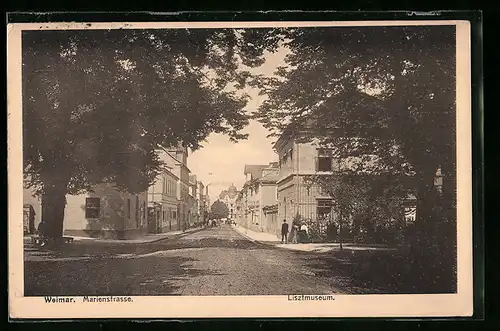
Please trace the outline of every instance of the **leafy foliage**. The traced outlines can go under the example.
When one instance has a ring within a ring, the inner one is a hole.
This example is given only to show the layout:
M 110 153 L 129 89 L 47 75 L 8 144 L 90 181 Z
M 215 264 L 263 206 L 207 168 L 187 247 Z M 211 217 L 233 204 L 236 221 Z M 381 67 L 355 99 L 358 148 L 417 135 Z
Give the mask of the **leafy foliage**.
M 263 49 L 250 48 L 246 45 L 254 39 L 263 40 L 263 31 L 249 30 L 216 29 L 90 30 L 43 31 L 23 31 L 23 144 L 24 172 L 28 187 L 44 197 L 41 204 L 52 206 L 45 209 L 45 218 L 56 218 L 60 224 L 64 208 L 64 195 L 91 191 L 95 184 L 105 182 L 132 193 L 142 192 L 152 183 L 162 169 L 162 164 L 154 150 L 159 146 L 176 146 L 181 142 L 185 146 L 196 150 L 211 132 L 227 134 L 233 142 L 248 137 L 240 132 L 249 121 L 244 109 L 249 97 L 237 91 L 246 85 L 249 74 L 237 67 L 240 62 L 250 66 L 262 63 Z
M 407 188 L 402 184 L 402 180 L 392 175 L 363 175 L 350 170 L 342 172 L 336 172 L 330 175 L 313 175 L 304 177 L 307 186 L 317 185 L 325 195 L 332 197 L 332 216 L 325 219 L 318 219 L 310 225 L 318 232 L 317 236 L 325 240 L 337 238 L 337 229 L 342 228 L 342 236 L 363 242 L 380 243 L 384 242 L 383 233 L 389 233 L 393 236 L 386 243 L 392 243 L 398 241 L 397 235 L 404 233 L 404 204 L 407 197 Z M 322 223 L 322 229 L 316 229 L 320 224 L 313 223 Z M 405 239 L 400 237 L 399 242 Z
M 247 138 L 240 131 L 249 121 L 242 110 L 248 98 L 226 90 L 228 80 L 241 77 L 235 65 L 234 30 L 82 30 L 78 31 L 30 31 L 23 34 L 23 71 L 24 159 L 25 173 L 39 193 L 43 192 L 44 176 L 68 183 L 68 190 L 72 193 L 91 189 L 93 184 L 105 180 L 132 192 L 144 190 L 160 170 L 160 163 L 153 150 L 158 145 L 171 146 L 181 141 L 187 146 L 195 149 L 211 132 L 226 133 L 234 140 Z M 214 80 L 206 77 L 215 70 Z
M 275 77 L 260 79 L 260 86 L 268 98 L 255 116 L 277 136 L 284 132 L 310 140 L 316 137 L 320 143 L 334 145 L 338 158 L 374 155 L 378 157 L 378 165 L 382 170 L 409 171 L 401 167 L 411 167 L 421 172 L 421 168 L 433 167 L 434 173 L 438 165 L 444 163 L 443 157 L 452 158 L 454 148 L 455 108 L 455 35 L 453 27 L 434 26 L 420 27 L 396 27 L 318 28 L 288 30 L 284 44 L 290 51 L 285 63 L 292 69 L 278 71 Z
M 456 108 L 455 101 L 456 85 L 455 26 L 381 26 L 375 27 L 300 28 L 282 31 L 281 43 L 289 52 L 285 60 L 286 64 L 276 72 L 274 77 L 257 77 L 254 82 L 268 97 L 255 116 L 276 136 L 283 135 L 326 146 L 333 147 L 334 157 L 340 161 L 348 163 L 354 172 L 378 175 L 390 174 L 408 181 L 417 198 L 417 211 L 413 243 L 420 248 L 412 252 L 412 264 L 423 267 L 417 272 L 431 279 L 456 268 Z M 439 168 L 443 176 L 443 193 L 437 194 L 434 185 L 435 174 Z M 431 267 L 433 261 L 441 261 L 444 265 Z
M 217 200 L 212 204 L 210 214 L 210 218 L 215 219 L 227 218 L 229 216 L 229 212 L 228 208 L 225 203 L 219 200 Z

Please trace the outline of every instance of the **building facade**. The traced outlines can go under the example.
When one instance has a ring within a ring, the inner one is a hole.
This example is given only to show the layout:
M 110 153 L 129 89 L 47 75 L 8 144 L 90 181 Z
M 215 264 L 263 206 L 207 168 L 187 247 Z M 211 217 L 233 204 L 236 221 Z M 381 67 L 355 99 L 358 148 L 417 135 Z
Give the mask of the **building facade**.
M 64 217 L 64 223 L 63 227 L 65 235 L 104 238 L 123 239 L 134 238 L 143 235 L 147 232 L 147 203 L 148 194 L 145 192 L 138 194 L 131 194 L 119 191 L 109 184 L 99 184 L 94 187 L 94 192 L 86 194 L 74 195 L 67 195 Z M 35 213 L 35 227 L 38 227 L 41 220 L 42 213 L 41 200 L 33 195 L 29 189 L 24 189 L 24 194 L 23 198 L 25 206 L 32 206 Z
M 220 193 L 219 198 L 219 200 L 223 202 L 227 207 L 229 212 L 228 217 L 229 218 L 234 220 L 236 216 L 236 200 L 238 196 L 239 193 L 237 189 L 234 185 L 232 185 L 227 189 L 229 190 L 224 190 Z
M 188 214 L 189 226 L 191 226 L 198 223 L 200 219 L 199 210 L 198 204 L 199 205 L 197 189 L 198 191 L 198 184 L 197 179 L 195 175 L 190 175 L 189 178 L 189 198 L 188 202 L 189 210 Z
M 244 171 L 246 177 L 246 181 L 241 192 L 235 200 L 236 212 L 235 218 L 239 224 L 247 228 L 257 231 L 275 233 L 277 225 L 275 219 L 277 219 L 276 214 L 274 210 L 277 202 L 277 193 L 276 184 L 278 172 L 278 162 L 274 162 L 267 165 L 246 165 Z
M 279 170 L 277 184 L 277 196 L 278 202 L 277 209 L 279 224 L 286 220 L 290 227 L 295 217 L 303 221 L 319 224 L 319 231 L 327 231 L 328 224 L 337 219 L 337 212 L 333 207 L 333 199 L 317 185 L 308 181 L 306 176 L 326 176 L 346 170 L 352 170 L 355 163 L 360 162 L 363 158 L 351 158 L 340 161 L 332 156 L 334 147 L 321 145 L 314 141 L 305 143 L 286 135 L 282 135 L 275 144 L 274 148 L 279 157 Z M 402 212 L 404 219 L 407 223 L 414 222 L 416 217 L 416 197 L 410 192 L 403 201 L 404 206 Z M 369 170 L 359 175 L 377 176 L 377 158 L 373 155 L 365 155 L 364 167 Z M 438 192 L 442 192 L 442 177 L 441 172 L 438 168 L 435 179 L 435 187 Z M 268 212 L 274 208 L 268 208 Z
M 323 193 L 317 185 L 310 185 L 304 181 L 305 176 L 316 175 L 331 175 L 336 168 L 336 164 L 331 154 L 331 150 L 325 149 L 313 143 L 299 143 L 292 139 L 287 139 L 282 136 L 276 143 L 274 147 L 279 157 L 279 170 L 277 183 L 278 217 L 281 221 L 285 220 L 291 225 L 294 218 L 298 215 L 302 218 L 308 220 L 315 220 L 318 218 L 329 217 L 332 209 L 332 204 L 331 197 Z
M 205 191 L 205 186 L 202 181 L 197 181 L 197 192 L 198 210 L 198 214 L 200 217 L 200 221 L 204 221 L 208 216 L 208 212 L 207 201 Z
M 180 230 L 180 225 L 177 216 L 178 201 L 177 200 L 177 183 L 179 178 L 173 174 L 170 170 L 165 169 L 154 184 L 149 187 L 148 192 L 148 231 L 151 233 L 159 233 Z
M 160 155 L 161 160 L 170 168 L 172 173 L 178 178 L 176 185 L 177 185 L 176 191 L 177 195 L 177 220 L 178 228 L 182 230 L 189 228 L 190 208 L 190 181 L 189 177 L 191 172 L 188 167 L 188 149 L 180 144 L 175 148 L 164 149 Z

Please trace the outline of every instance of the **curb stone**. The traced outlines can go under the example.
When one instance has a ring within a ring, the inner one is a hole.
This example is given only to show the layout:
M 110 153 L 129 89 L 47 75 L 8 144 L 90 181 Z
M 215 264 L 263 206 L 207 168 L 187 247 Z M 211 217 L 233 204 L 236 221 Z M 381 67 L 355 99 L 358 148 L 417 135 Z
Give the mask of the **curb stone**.
M 273 243 L 260 241 L 256 239 L 254 239 L 243 233 L 239 231 L 237 231 L 233 226 L 233 230 L 239 234 L 246 238 L 252 242 L 257 243 L 262 245 L 271 246 L 278 249 L 285 249 L 287 248 L 279 247 L 278 247 L 274 244 Z
M 128 244 L 132 245 L 133 244 L 146 244 L 153 243 L 171 238 L 185 236 L 191 233 L 203 230 L 203 228 L 197 228 L 195 229 L 186 231 L 182 233 L 174 234 L 162 237 L 163 238 L 156 238 L 151 240 L 139 242 L 131 242 L 127 240 L 116 240 L 112 242 L 110 241 L 99 241 L 99 239 L 91 238 L 86 238 L 80 241 L 87 241 L 92 242 L 92 241 L 100 243 L 121 244 L 121 245 Z M 26 242 L 30 242 L 30 237 L 23 237 L 23 244 L 26 244 Z

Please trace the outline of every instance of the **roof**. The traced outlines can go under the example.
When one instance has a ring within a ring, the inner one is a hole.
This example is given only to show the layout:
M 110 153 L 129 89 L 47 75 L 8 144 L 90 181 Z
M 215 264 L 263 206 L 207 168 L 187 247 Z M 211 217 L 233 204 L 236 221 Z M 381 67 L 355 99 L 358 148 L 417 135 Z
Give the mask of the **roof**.
M 249 173 L 251 174 L 251 180 L 254 180 L 260 178 L 262 175 L 262 170 L 270 166 L 268 165 L 245 165 L 244 172 L 245 175 Z
M 163 169 L 164 173 L 165 173 L 177 180 L 179 180 L 179 177 L 177 176 L 169 170 L 167 169 Z M 167 166 L 166 168 L 168 168 Z
M 159 152 L 164 153 L 164 154 L 169 156 L 172 159 L 178 164 L 185 168 L 191 173 L 191 171 L 188 166 L 171 154 L 172 151 L 170 151 L 160 146 Z
M 280 176 L 276 173 L 277 174 L 270 174 L 261 178 L 260 180 L 261 182 L 274 183 L 278 181 L 279 177 Z
M 264 170 L 268 173 L 264 175 L 260 178 L 260 182 L 275 183 L 279 178 L 279 171 L 278 164 L 277 162 L 273 162 L 269 164 L 269 166 L 264 169 L 263 168 L 262 174 L 264 174 Z
M 224 190 L 220 193 L 219 197 L 220 199 L 224 199 L 225 196 L 228 196 L 233 199 L 234 198 L 236 198 L 239 193 L 233 185 L 229 190 Z M 231 188 L 234 187 L 234 189 Z

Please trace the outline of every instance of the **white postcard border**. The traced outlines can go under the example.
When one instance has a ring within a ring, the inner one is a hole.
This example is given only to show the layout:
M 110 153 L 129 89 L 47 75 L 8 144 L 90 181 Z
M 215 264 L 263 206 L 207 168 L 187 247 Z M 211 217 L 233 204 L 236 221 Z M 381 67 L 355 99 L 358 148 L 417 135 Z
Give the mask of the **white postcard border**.
M 215 317 L 362 317 L 428 317 L 471 316 L 473 311 L 472 232 L 472 147 L 471 124 L 471 60 L 470 23 L 466 21 L 453 21 L 436 20 L 432 21 L 363 21 L 341 22 L 201 22 L 97 23 L 27 23 L 9 24 L 7 28 L 8 44 L 8 191 L 9 206 L 8 235 L 9 314 L 11 318 L 41 318 L 45 319 L 76 318 L 192 318 Z M 22 144 L 21 30 L 74 29 L 203 28 L 221 28 L 342 26 L 383 26 L 420 25 L 456 25 L 457 39 L 457 131 L 457 212 L 458 294 L 410 295 L 336 295 L 334 301 L 289 301 L 287 296 L 247 296 L 133 297 L 133 303 L 83 303 L 81 297 L 74 297 L 76 302 L 65 304 L 47 304 L 43 297 L 23 297 L 24 277 L 22 209 L 23 201 Z

